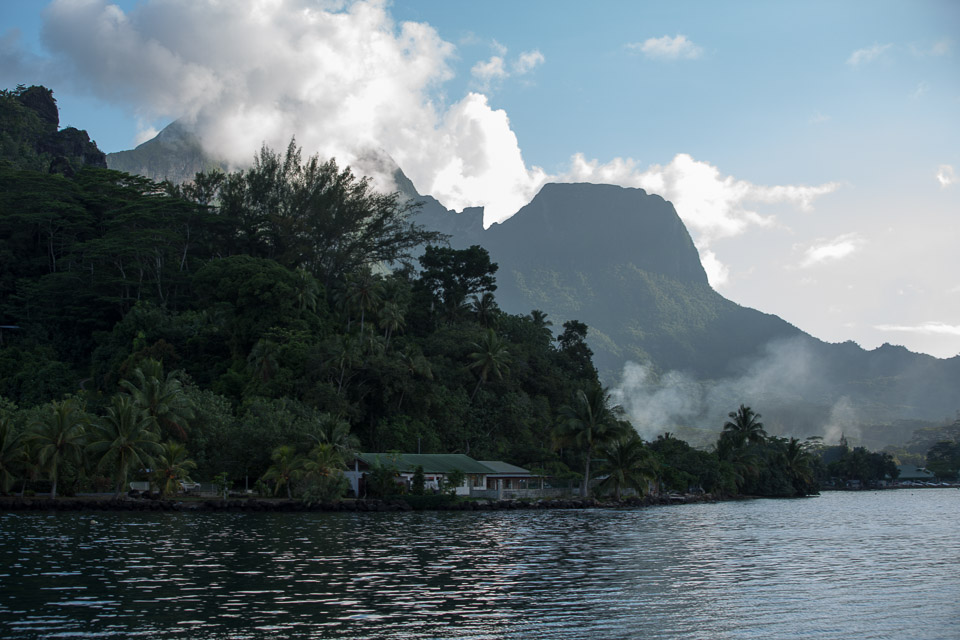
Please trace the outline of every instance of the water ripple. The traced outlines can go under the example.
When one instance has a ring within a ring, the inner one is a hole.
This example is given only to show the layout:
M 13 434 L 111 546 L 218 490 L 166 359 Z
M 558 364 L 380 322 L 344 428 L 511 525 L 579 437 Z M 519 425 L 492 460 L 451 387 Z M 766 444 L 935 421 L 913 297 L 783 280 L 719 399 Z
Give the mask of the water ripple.
M 836 493 L 809 500 L 760 501 L 622 511 L 258 514 L 199 513 L 100 514 L 95 526 L 80 514 L 0 514 L 0 638 L 148 637 L 153 638 L 470 638 L 477 639 L 536 638 L 770 639 L 901 638 L 955 639 L 960 625 L 960 541 L 954 532 L 960 497 L 956 490 L 927 490 L 920 492 Z

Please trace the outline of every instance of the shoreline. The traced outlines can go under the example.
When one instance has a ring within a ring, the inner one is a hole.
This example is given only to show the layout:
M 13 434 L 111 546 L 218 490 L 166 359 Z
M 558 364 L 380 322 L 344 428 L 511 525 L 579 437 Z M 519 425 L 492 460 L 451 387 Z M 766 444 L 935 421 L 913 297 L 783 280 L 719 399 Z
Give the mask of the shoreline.
M 709 494 L 672 494 L 658 497 L 630 498 L 619 501 L 582 498 L 530 500 L 463 500 L 431 505 L 413 504 L 402 498 L 382 500 L 374 499 L 352 499 L 308 505 L 298 500 L 261 498 L 188 500 L 125 497 L 118 500 L 112 498 L 63 497 L 52 500 L 47 497 L 18 498 L 0 497 L 0 512 L 79 512 L 100 511 L 123 512 L 229 512 L 240 513 L 375 512 L 441 511 L 557 510 L 586 509 L 623 509 L 682 504 L 711 503 L 752 499 L 751 497 L 720 498 Z

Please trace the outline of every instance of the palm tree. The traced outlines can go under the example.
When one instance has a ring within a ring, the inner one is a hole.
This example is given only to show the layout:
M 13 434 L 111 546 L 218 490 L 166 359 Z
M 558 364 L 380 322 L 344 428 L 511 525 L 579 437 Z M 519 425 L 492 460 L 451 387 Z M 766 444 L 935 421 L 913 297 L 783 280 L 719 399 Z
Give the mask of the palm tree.
M 549 320 L 547 318 L 547 314 L 541 310 L 535 308 L 527 317 L 533 324 L 548 340 L 552 340 L 552 332 L 550 328 L 554 324 Z
M 334 445 L 330 443 L 320 443 L 315 446 L 302 464 L 302 468 L 305 475 L 312 476 L 328 476 L 337 471 L 342 471 L 345 467 L 344 457 L 339 449 Z
M 472 346 L 477 350 L 469 355 L 472 361 L 468 368 L 479 370 L 479 379 L 470 398 L 471 402 L 482 384 L 486 382 L 492 373 L 497 379 L 502 379 L 504 372 L 508 372 L 512 359 L 506 347 L 506 341 L 502 340 L 492 329 L 488 329 L 483 335 L 480 341 Z
M 275 483 L 275 495 L 279 493 L 281 487 L 285 485 L 288 498 L 292 498 L 291 484 L 299 478 L 303 470 L 303 458 L 297 455 L 293 446 L 282 445 L 276 448 L 271 455 L 273 463 L 267 470 L 263 477 L 264 481 Z
M 196 462 L 188 458 L 188 453 L 185 444 L 170 440 L 161 445 L 163 450 L 156 458 L 154 462 L 154 479 L 164 497 L 176 492 L 179 483 L 183 481 L 190 482 L 189 472 L 197 468 Z
M 116 499 L 120 498 L 130 470 L 147 469 L 153 465 L 154 457 L 162 453 L 164 448 L 160 444 L 155 420 L 130 397 L 123 395 L 117 395 L 112 398 L 111 406 L 107 408 L 107 415 L 94 427 L 86 449 L 89 454 L 100 457 L 97 469 L 114 469 L 116 484 Z
M 799 495 L 806 495 L 809 487 L 813 482 L 813 457 L 809 451 L 807 445 L 795 438 L 791 437 L 784 450 L 784 462 L 793 486 Z
M 623 435 L 623 428 L 618 418 L 623 410 L 618 406 L 611 406 L 609 392 L 597 384 L 585 390 L 576 391 L 572 404 L 561 406 L 558 411 L 560 419 L 559 435 L 562 440 L 581 448 L 584 452 L 585 466 L 585 473 L 580 496 L 587 497 L 589 490 L 592 457 L 598 448 Z
M 146 359 L 134 372 L 135 381 L 121 380 L 120 385 L 135 401 L 143 409 L 155 420 L 162 434 L 171 434 L 185 441 L 189 423 L 194 417 L 193 407 L 185 393 L 178 377 L 178 370 L 163 376 L 163 363 L 153 359 Z
M 302 266 L 296 269 L 296 287 L 297 305 L 300 316 L 306 310 L 315 310 L 320 290 L 318 281 Z
M 740 446 L 748 442 L 756 444 L 763 443 L 767 435 L 760 420 L 761 415 L 755 412 L 749 407 L 741 404 L 738 410 L 727 414 L 731 420 L 723 424 L 723 436 L 733 437 L 734 444 Z
M 315 431 L 309 435 L 317 444 L 328 444 L 345 460 L 352 457 L 359 451 L 360 441 L 351 431 L 349 423 L 341 418 L 324 412 L 318 418 Z
M 404 398 L 408 387 L 412 388 L 414 376 L 421 376 L 432 381 L 434 377 L 429 360 L 417 349 L 412 346 L 408 346 L 404 351 L 397 355 L 403 368 L 407 375 L 400 377 L 401 385 L 401 391 L 396 410 L 400 410 Z
M 384 337 L 388 347 L 394 333 L 402 332 L 406 325 L 403 308 L 396 301 L 387 301 L 382 307 L 380 311 L 379 324 L 380 328 L 384 330 Z
M 613 490 L 616 500 L 620 501 L 622 488 L 631 488 L 637 491 L 641 496 L 645 494 L 650 481 L 656 479 L 658 467 L 655 456 L 634 431 L 607 444 L 600 449 L 602 459 L 601 473 L 608 474 L 599 486 L 601 491 Z
M 368 269 L 357 274 L 352 275 L 347 278 L 346 300 L 349 305 L 360 310 L 361 315 L 360 334 L 362 338 L 364 330 L 365 315 L 367 311 L 375 311 L 381 303 L 383 291 L 383 285 L 380 277 L 373 275 Z
M 470 299 L 470 307 L 476 318 L 478 323 L 485 327 L 495 326 L 499 309 L 496 303 L 494 295 L 489 292 L 485 292 L 481 295 L 473 295 Z
M 36 447 L 37 460 L 41 468 L 47 472 L 52 483 L 51 498 L 56 499 L 57 488 L 62 462 L 80 463 L 82 455 L 86 427 L 89 423 L 89 419 L 80 403 L 74 398 L 68 398 L 59 402 L 53 401 L 44 407 L 40 418 L 31 425 L 31 432 L 27 437 Z
M 264 382 L 268 382 L 272 377 L 279 367 L 278 360 L 279 345 L 274 341 L 267 338 L 260 338 L 253 347 L 248 357 L 248 363 L 253 369 L 257 377 Z
M 21 472 L 24 460 L 24 445 L 21 435 L 15 431 L 12 419 L 4 414 L 0 419 L 0 493 L 6 493 L 10 488 L 17 474 Z

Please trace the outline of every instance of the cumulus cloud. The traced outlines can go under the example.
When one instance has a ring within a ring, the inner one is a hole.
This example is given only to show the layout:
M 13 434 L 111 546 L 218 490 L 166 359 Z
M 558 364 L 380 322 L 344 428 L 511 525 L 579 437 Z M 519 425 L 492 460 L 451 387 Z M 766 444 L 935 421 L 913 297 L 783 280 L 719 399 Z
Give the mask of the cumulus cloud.
M 529 74 L 538 66 L 544 63 L 545 58 L 539 50 L 534 50 L 521 53 L 509 66 L 509 71 L 505 59 L 508 49 L 494 40 L 493 46 L 497 54 L 485 61 L 478 62 L 471 68 L 471 75 L 479 81 L 480 86 L 484 91 L 488 90 L 498 82 L 513 75 L 518 76 Z
M 960 325 L 951 325 L 941 322 L 935 321 L 931 321 L 916 325 L 896 325 L 884 324 L 874 326 L 878 330 L 888 332 L 899 332 L 932 335 L 937 335 L 960 336 Z
M 447 105 L 439 90 L 453 75 L 449 65 L 456 49 L 427 24 L 414 22 L 394 23 L 383 2 L 374 0 L 324 5 L 311 0 L 281 0 L 253 3 L 226 3 L 213 0 L 146 0 L 127 13 L 105 0 L 55 0 L 45 12 L 44 40 L 61 65 L 70 67 L 79 84 L 104 100 L 129 106 L 145 123 L 178 118 L 198 134 L 206 149 L 238 167 L 248 163 L 262 143 L 282 149 L 294 134 L 307 153 L 318 153 L 364 172 L 363 160 L 376 148 L 392 156 L 421 190 L 428 190 L 449 208 L 486 205 L 488 215 L 498 218 L 508 216 L 533 195 L 543 182 L 543 171 L 526 167 L 505 113 L 492 109 L 483 95 L 469 94 Z M 493 60 L 477 67 L 477 73 L 492 79 L 507 72 L 507 64 Z M 517 63 L 528 72 L 540 57 L 520 56 Z M 389 175 L 381 177 L 380 186 L 390 187 Z
M 684 35 L 679 34 L 673 37 L 665 35 L 659 38 L 650 38 L 642 42 L 628 43 L 627 48 L 640 52 L 649 58 L 664 59 L 696 59 L 702 55 L 703 49 L 691 41 Z
M 441 89 L 454 76 L 450 64 L 457 50 L 426 23 L 392 21 L 384 2 L 371 0 L 325 5 L 312 0 L 277 0 L 254 3 L 227 3 L 215 0 L 143 0 L 127 13 L 107 0 L 54 0 L 45 11 L 44 40 L 55 56 L 49 61 L 99 98 L 131 108 L 140 119 L 143 136 L 158 119 L 176 119 L 193 128 L 208 151 L 237 167 L 249 163 L 261 143 L 282 150 L 294 135 L 307 153 L 318 153 L 373 175 L 379 187 L 392 188 L 389 163 L 369 159 L 389 154 L 419 189 L 453 209 L 484 205 L 486 225 L 506 219 L 525 205 L 547 181 L 590 181 L 642 187 L 672 201 L 694 237 L 713 283 L 721 284 L 728 274 L 711 249 L 711 241 L 771 223 L 772 218 L 757 211 L 755 205 L 788 203 L 807 210 L 814 199 L 837 188 L 834 183 L 817 186 L 762 186 L 721 174 L 718 168 L 681 153 L 669 163 L 642 169 L 630 158 L 603 163 L 573 155 L 568 170 L 555 176 L 526 163 L 506 112 L 492 107 L 483 92 L 472 92 L 448 102 Z M 545 62 L 542 52 L 530 49 L 512 58 L 504 46 L 494 41 L 492 57 L 473 67 L 479 81 L 529 74 Z M 649 40 L 648 53 L 692 57 L 700 50 L 683 36 Z M 2 50 L 16 51 L 15 41 L 8 35 Z
M 821 240 L 806 249 L 800 266 L 806 268 L 826 262 L 836 261 L 848 257 L 860 248 L 865 242 L 855 233 L 850 233 L 828 240 Z
M 505 78 L 509 75 L 504 64 L 504 59 L 500 56 L 492 56 L 489 60 L 477 62 L 471 69 L 471 74 L 481 82 L 482 86 L 489 87 L 491 82 Z
M 587 159 L 581 154 L 575 154 L 571 160 L 570 171 L 558 179 L 569 182 L 601 182 L 642 188 L 673 202 L 678 214 L 691 232 L 712 286 L 720 286 L 728 280 L 729 272 L 709 247 L 717 240 L 741 234 L 751 227 L 772 226 L 774 219 L 755 210 L 756 203 L 766 205 L 784 203 L 805 211 L 811 209 L 814 200 L 839 188 L 839 183 L 827 183 L 815 186 L 799 185 L 763 186 L 722 174 L 718 168 L 706 162 L 696 160 L 687 154 L 677 154 L 668 165 L 656 164 L 642 170 L 634 160 L 618 158 L 606 163 Z
M 846 61 L 851 67 L 858 68 L 860 65 L 869 63 L 877 59 L 886 51 L 892 47 L 892 44 L 876 44 L 870 47 L 859 49 L 853 52 Z
M 936 178 L 942 188 L 948 187 L 958 181 L 955 171 L 952 165 L 945 164 L 939 166 L 936 173 Z
M 521 53 L 513 65 L 513 72 L 519 75 L 524 75 L 531 72 L 538 66 L 544 63 L 545 58 L 539 49 Z

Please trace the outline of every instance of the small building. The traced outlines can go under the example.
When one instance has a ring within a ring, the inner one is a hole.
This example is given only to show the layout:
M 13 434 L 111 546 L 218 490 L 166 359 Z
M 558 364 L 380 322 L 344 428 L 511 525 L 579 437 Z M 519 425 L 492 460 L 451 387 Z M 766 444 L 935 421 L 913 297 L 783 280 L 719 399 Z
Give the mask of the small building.
M 493 471 L 486 476 L 486 489 L 489 497 L 498 499 L 526 497 L 539 497 L 544 488 L 544 478 L 521 467 L 500 461 L 480 461 L 481 464 Z
M 468 496 L 473 488 L 485 488 L 487 475 L 491 474 L 491 469 L 477 461 L 463 454 L 410 454 L 388 453 L 359 453 L 349 466 L 345 474 L 355 497 L 363 494 L 363 477 L 373 466 L 380 465 L 393 466 L 398 472 L 397 481 L 409 489 L 415 472 L 418 466 L 423 469 L 426 490 L 439 490 L 441 482 L 445 483 L 452 472 L 460 470 L 465 476 L 462 484 L 454 489 L 457 495 Z
M 906 464 L 902 465 L 898 465 L 899 475 L 895 482 L 905 483 L 903 482 L 933 482 L 936 478 L 934 474 L 926 469 L 915 465 Z

